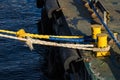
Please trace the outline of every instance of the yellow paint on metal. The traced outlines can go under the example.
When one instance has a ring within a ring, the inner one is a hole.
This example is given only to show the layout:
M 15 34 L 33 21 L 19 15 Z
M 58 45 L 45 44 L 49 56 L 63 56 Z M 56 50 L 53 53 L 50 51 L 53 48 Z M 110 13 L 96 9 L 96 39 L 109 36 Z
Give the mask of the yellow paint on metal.
M 99 33 L 101 34 L 97 34 L 97 44 L 98 48 L 106 48 L 108 45 L 107 39 L 108 35 L 104 33 Z M 101 57 L 110 55 L 110 53 L 109 52 L 105 52 L 99 51 L 98 53 L 97 51 L 96 57 Z
M 34 38 L 45 39 L 49 39 L 50 37 L 59 38 L 83 38 L 85 36 L 65 36 L 51 35 L 40 35 L 36 34 L 26 33 L 24 29 L 21 29 L 16 32 L 7 30 L 0 30 L 1 33 L 5 33 L 17 35 L 15 36 L 20 37 L 24 37 L 22 38 L 29 37 Z
M 101 25 L 97 24 L 93 24 L 95 25 L 91 25 L 92 31 L 92 37 L 93 39 L 97 39 L 97 36 L 96 35 L 100 33 L 101 33 Z
M 97 34 L 98 46 L 100 48 L 106 47 L 107 45 L 107 37 L 108 35 L 104 33 L 100 33 L 102 34 Z

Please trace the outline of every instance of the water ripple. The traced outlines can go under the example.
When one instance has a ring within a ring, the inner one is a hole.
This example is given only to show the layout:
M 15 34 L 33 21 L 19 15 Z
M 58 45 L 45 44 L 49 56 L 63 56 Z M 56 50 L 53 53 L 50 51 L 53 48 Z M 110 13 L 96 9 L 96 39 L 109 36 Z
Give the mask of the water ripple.
M 34 49 L 36 50 L 30 51 L 29 49 L 26 45 L 25 43 L 18 41 L 9 39 L 1 38 L 0 36 L 0 80 L 47 80 L 47 78 L 44 74 L 43 69 L 45 61 L 44 55 L 48 53 L 47 52 L 43 46 L 38 46 L 37 44 L 37 48 Z M 40 9 L 37 9 L 35 3 L 36 0 L 0 0 L 0 15 L 3 15 L 1 16 L 0 17 L 0 29 L 6 29 L 16 31 L 20 29 L 21 28 L 25 29 L 26 32 L 37 33 L 37 26 L 36 24 L 40 18 Z

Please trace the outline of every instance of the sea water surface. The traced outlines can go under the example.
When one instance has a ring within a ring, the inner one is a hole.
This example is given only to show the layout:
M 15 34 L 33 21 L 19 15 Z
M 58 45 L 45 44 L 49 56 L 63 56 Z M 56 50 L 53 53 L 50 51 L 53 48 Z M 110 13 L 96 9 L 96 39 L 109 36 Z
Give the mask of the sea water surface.
M 34 45 L 35 49 L 32 51 L 28 48 L 24 42 L 10 39 L 2 38 L 0 36 L 0 80 L 48 80 L 46 76 L 44 74 L 45 68 L 46 66 L 44 65 L 45 61 L 45 56 L 47 53 L 47 51 L 45 46 L 38 45 Z M 0 29 L 4 29 L 9 30 L 16 31 L 22 28 L 27 32 L 36 33 L 38 33 L 37 28 L 37 23 L 40 18 L 40 9 L 36 8 L 36 0 L 0 0 Z

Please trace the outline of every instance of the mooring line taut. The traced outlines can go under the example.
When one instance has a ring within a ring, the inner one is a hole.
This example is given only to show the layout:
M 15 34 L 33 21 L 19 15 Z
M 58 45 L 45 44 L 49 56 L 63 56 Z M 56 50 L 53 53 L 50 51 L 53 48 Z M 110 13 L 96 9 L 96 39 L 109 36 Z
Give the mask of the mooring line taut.
M 21 30 L 16 31 L 18 32 L 6 30 L 0 30 L 1 33 L 13 34 L 17 36 L 18 37 L 23 37 L 21 38 L 28 37 L 40 39 L 47 39 L 53 41 L 61 41 L 66 42 L 64 41 L 69 42 L 75 42 L 79 43 L 84 42 L 84 36 L 75 36 L 61 35 L 42 35 L 36 34 L 26 33 L 24 29 L 19 29 Z M 85 38 L 86 38 L 86 37 L 85 36 Z
M 110 46 L 108 46 L 104 48 L 97 48 L 93 46 L 95 45 L 91 44 L 79 44 L 65 43 L 60 43 L 47 41 L 35 39 L 30 38 L 26 39 L 28 38 L 21 38 L 13 36 L 2 34 L 0 34 L 0 38 L 1 37 L 12 39 L 23 41 L 27 42 L 26 43 L 31 43 L 27 46 L 34 44 L 37 44 L 49 46 L 59 47 L 63 47 L 75 49 L 87 50 L 92 51 L 97 51 L 95 52 L 100 51 L 100 52 L 109 51 L 110 50 Z M 30 41 L 31 42 L 29 42 L 29 41 Z

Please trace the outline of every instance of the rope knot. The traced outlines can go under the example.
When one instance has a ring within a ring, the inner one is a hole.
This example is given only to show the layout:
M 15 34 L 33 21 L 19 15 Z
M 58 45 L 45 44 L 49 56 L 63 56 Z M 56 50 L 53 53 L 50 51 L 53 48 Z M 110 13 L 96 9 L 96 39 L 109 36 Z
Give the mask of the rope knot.
M 27 37 L 26 42 L 27 46 L 29 47 L 31 51 L 34 49 L 32 39 L 33 38 Z
M 21 38 L 25 38 L 26 34 L 26 33 L 24 29 L 21 29 L 16 32 L 16 36 Z

